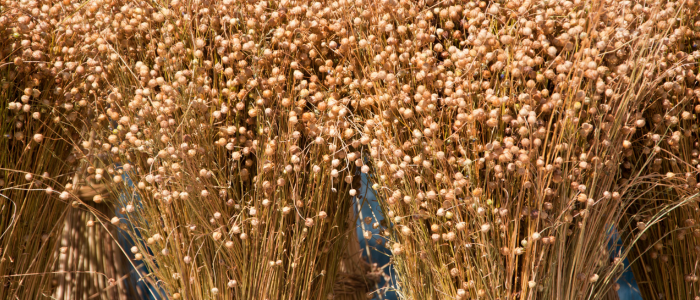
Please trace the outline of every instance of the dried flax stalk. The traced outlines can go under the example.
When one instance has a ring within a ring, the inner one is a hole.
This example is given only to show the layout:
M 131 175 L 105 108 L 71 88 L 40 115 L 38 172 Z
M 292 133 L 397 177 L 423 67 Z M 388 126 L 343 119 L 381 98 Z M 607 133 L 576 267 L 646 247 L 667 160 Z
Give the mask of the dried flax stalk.
M 58 284 L 54 293 L 54 297 L 65 300 L 78 299 L 109 299 L 122 300 L 129 299 L 133 294 L 129 293 L 128 282 L 130 274 L 122 273 L 128 269 L 124 263 L 122 249 L 116 245 L 117 228 L 107 221 L 114 215 L 113 209 L 105 203 L 94 203 L 92 198 L 96 195 L 103 195 L 106 201 L 110 197 L 107 189 L 102 186 L 83 186 L 75 192 L 86 205 L 70 209 L 64 222 L 60 247 L 57 251 L 59 260 L 56 266 Z M 92 225 L 88 226 L 89 221 Z

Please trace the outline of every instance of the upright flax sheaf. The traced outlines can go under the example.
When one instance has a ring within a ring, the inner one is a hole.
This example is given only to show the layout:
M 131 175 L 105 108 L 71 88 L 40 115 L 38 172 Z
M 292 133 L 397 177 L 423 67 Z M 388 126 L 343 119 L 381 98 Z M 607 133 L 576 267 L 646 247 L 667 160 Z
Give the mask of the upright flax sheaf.
M 79 98 L 64 97 L 63 93 L 77 86 L 59 71 L 63 62 L 58 58 L 62 39 L 56 31 L 55 20 L 49 16 L 49 7 L 34 1 L 0 1 L 0 273 L 0 299 L 38 299 L 51 294 L 56 288 L 51 274 L 58 259 L 56 254 L 62 238 L 63 221 L 68 211 L 76 208 L 80 204 L 67 193 L 59 193 L 69 187 L 70 175 L 75 169 L 77 160 L 71 139 L 79 134 L 80 127 L 77 118 L 85 101 Z
M 43 292 L 49 294 L 52 288 L 50 276 L 40 275 L 53 271 L 53 265 L 56 260 L 53 254 L 59 241 L 62 228 L 61 223 L 69 206 L 69 199 L 60 198 L 58 193 L 66 182 L 63 176 L 73 168 L 67 161 L 73 146 L 63 138 L 60 131 L 54 131 L 52 119 L 60 114 L 47 113 L 54 104 L 50 102 L 50 97 L 40 91 L 54 86 L 51 81 L 43 79 L 41 73 L 34 73 L 34 68 L 18 69 L 0 68 L 0 131 L 3 135 L 0 139 L 0 192 L 0 298 L 5 299 L 17 298 L 22 299 L 40 298 Z M 6 46 L 0 39 L 0 47 Z
M 393 222 L 388 230 L 402 292 L 409 299 L 471 298 L 570 299 L 577 297 L 597 300 L 610 292 L 622 266 L 623 253 L 609 253 L 608 243 L 610 228 L 617 225 L 632 200 L 621 196 L 642 180 L 637 172 L 620 180 L 619 165 L 623 162 L 642 165 L 650 161 L 648 157 L 631 158 L 629 147 L 651 96 L 662 86 L 663 80 L 654 76 L 674 66 L 652 63 L 652 59 L 688 44 L 685 21 L 655 26 L 662 18 L 686 18 L 697 3 L 634 3 L 549 1 L 536 3 L 511 1 L 503 3 L 429 3 L 424 7 L 405 4 L 396 13 L 406 10 L 419 12 L 406 19 L 407 27 L 383 23 L 367 45 L 367 59 L 388 59 L 389 63 L 371 65 L 363 71 L 384 82 L 373 86 L 362 100 L 374 109 L 365 118 L 363 143 L 369 144 L 376 188 L 382 196 L 385 213 Z M 654 212 L 650 216 L 661 217 L 667 212 Z M 391 56 L 395 46 L 402 56 Z
M 626 232 L 638 240 L 629 250 L 631 268 L 639 285 L 640 292 L 644 298 L 687 299 L 700 299 L 697 267 L 700 251 L 700 231 L 698 203 L 700 188 L 700 144 L 698 126 L 700 112 L 700 72 L 698 58 L 700 51 L 686 52 L 688 48 L 697 49 L 700 44 L 700 34 L 696 33 L 680 39 L 682 32 L 676 31 L 671 38 L 682 40 L 677 43 L 669 44 L 667 52 L 674 55 L 656 56 L 654 60 L 673 67 L 657 74 L 662 82 L 661 88 L 655 90 L 646 104 L 647 108 L 636 120 L 638 131 L 626 151 L 626 161 L 622 164 L 623 178 L 638 172 L 644 180 L 638 182 L 626 197 L 641 199 L 625 212 Z M 700 25 L 700 16 L 691 15 L 682 23 Z M 644 158 L 647 163 L 643 165 L 632 163 Z M 664 213 L 666 218 L 655 218 L 658 213 Z
M 345 17 L 328 6 L 280 1 L 254 3 L 239 1 L 184 2 L 174 1 L 168 3 L 119 1 L 105 2 L 93 1 L 73 17 L 91 22 L 81 46 L 91 53 L 84 75 L 93 84 L 78 92 L 91 95 L 90 109 L 96 117 L 86 119 L 96 136 L 80 146 L 94 151 L 92 171 L 101 170 L 103 180 L 125 196 L 115 203 L 125 218 L 113 217 L 111 224 L 123 226 L 127 221 L 139 244 L 128 251 L 131 258 L 146 264 L 168 298 L 207 299 L 214 297 L 245 299 L 322 299 L 342 296 L 333 289 L 354 223 L 349 221 L 351 202 L 359 183 L 355 169 L 364 165 L 349 100 L 338 76 L 349 64 L 335 54 L 337 29 L 328 28 L 329 21 Z

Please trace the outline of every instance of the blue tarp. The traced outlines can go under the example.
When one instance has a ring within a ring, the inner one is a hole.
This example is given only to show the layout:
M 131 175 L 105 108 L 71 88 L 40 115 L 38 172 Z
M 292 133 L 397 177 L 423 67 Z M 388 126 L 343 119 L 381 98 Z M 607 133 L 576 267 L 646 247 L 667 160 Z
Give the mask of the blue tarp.
M 623 261 L 624 265 L 625 271 L 622 276 L 618 279 L 617 283 L 620 285 L 620 289 L 618 293 L 620 300 L 642 300 L 637 283 L 632 272 L 629 268 L 629 261 L 627 258 Z M 611 251 L 611 256 L 617 253 L 624 251 L 622 245 L 622 241 L 615 227 L 610 229 L 611 239 L 608 246 Z

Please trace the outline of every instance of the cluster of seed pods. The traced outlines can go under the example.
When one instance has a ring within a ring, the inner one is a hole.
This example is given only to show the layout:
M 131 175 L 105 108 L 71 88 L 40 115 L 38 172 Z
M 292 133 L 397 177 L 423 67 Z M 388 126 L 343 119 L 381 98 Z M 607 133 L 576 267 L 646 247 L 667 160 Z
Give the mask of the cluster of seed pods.
M 194 0 L 150 1 L 95 0 L 83 4 L 66 1 L 21 1 L 0 1 L 6 14 L 0 15 L 3 76 L 24 95 L 7 102 L 8 112 L 20 123 L 57 124 L 56 134 L 74 146 L 65 160 L 77 169 L 56 201 L 73 202 L 74 181 L 81 176 L 109 186 L 125 196 L 108 200 L 122 216 L 103 220 L 132 232 L 141 243 L 128 251 L 132 260 L 145 262 L 170 298 L 313 299 L 341 297 L 334 288 L 353 228 L 351 203 L 358 195 L 361 173 L 368 177 L 379 197 L 387 222 L 370 222 L 382 235 L 365 237 L 388 241 L 399 279 L 401 294 L 410 299 L 569 299 L 582 294 L 594 299 L 614 289 L 624 253 L 613 253 L 607 246 L 611 226 L 627 234 L 626 242 L 636 241 L 667 207 L 646 210 L 638 191 L 661 171 L 671 186 L 680 185 L 683 190 L 670 207 L 697 193 L 700 33 L 697 1 L 531 1 L 383 0 L 293 1 Z M 19 124 L 9 133 L 16 143 L 32 143 Z M 30 133 L 34 142 L 41 143 L 46 133 Z M 694 232 L 694 222 L 683 220 L 686 232 Z
M 85 101 L 75 98 L 68 100 L 58 96 L 63 94 L 69 85 L 52 71 L 61 68 L 61 62 L 53 55 L 52 42 L 58 34 L 50 30 L 48 8 L 35 1 L 0 1 L 0 217 L 0 299 L 35 299 L 52 294 L 56 287 L 52 280 L 54 276 L 40 276 L 24 274 L 47 274 L 54 271 L 58 256 L 57 250 L 63 241 L 63 221 L 72 204 L 79 205 L 78 199 L 69 196 L 67 175 L 72 173 L 82 153 L 75 151 L 72 139 L 80 137 L 77 105 L 85 105 Z M 79 226 L 87 228 L 84 221 Z
M 411 298 L 566 299 L 582 294 L 596 299 L 617 288 L 614 280 L 620 273 L 625 253 L 609 248 L 611 227 L 623 232 L 628 248 L 644 233 L 628 226 L 630 218 L 656 220 L 697 192 L 697 156 L 686 156 L 683 179 L 677 180 L 686 194 L 652 210 L 638 192 L 658 170 L 651 163 L 663 159 L 653 141 L 663 140 L 671 146 L 684 142 L 687 154 L 697 150 L 698 59 L 697 17 L 688 10 L 698 3 L 673 3 L 601 2 L 611 6 L 604 10 L 586 2 L 554 1 L 513 3 L 439 3 L 417 15 L 412 41 L 396 44 L 398 52 L 409 46 L 410 59 L 394 66 L 376 65 L 366 73 L 390 77 L 363 100 L 373 104 L 369 114 L 363 111 L 375 188 L 385 201 L 385 214 L 394 222 L 386 234 L 392 237 L 391 245 L 401 281 L 410 283 L 401 286 Z M 382 50 L 392 51 L 392 31 L 386 31 L 377 38 L 389 45 Z M 393 80 L 392 67 L 409 71 L 412 77 Z M 636 208 L 640 206 L 648 208 L 641 215 Z M 673 178 L 678 170 L 663 175 Z M 470 34 L 462 39 L 455 38 L 466 32 Z M 457 19 L 462 26 L 453 27 Z

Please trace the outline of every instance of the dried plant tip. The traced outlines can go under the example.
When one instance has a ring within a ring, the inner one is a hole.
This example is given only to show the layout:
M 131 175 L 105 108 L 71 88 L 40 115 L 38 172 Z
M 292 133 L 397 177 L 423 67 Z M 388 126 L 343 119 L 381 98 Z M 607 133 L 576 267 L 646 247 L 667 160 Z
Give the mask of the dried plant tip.
M 637 228 L 642 231 L 646 229 L 646 224 L 643 222 L 638 222 L 637 224 Z
M 481 226 L 481 230 L 483 233 L 487 233 L 491 228 L 491 225 L 487 223 L 486 224 L 482 224 Z
M 237 284 L 238 284 L 236 280 L 229 280 L 229 283 L 228 281 L 227 285 L 229 288 L 233 288 L 237 286 Z
M 580 202 L 586 202 L 588 199 L 587 195 L 583 193 L 582 193 L 577 196 L 577 200 Z

